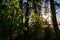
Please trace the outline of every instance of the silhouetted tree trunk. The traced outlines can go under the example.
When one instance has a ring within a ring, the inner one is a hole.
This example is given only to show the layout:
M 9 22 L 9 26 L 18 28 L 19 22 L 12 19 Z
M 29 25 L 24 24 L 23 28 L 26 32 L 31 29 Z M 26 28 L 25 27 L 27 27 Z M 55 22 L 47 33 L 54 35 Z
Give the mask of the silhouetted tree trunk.
M 58 31 L 59 31 L 57 22 L 56 15 L 55 7 L 54 0 L 50 0 L 51 10 L 52 20 L 55 33 L 55 35 L 57 39 L 56 40 L 60 39 L 59 38 L 59 34 Z
M 2 40 L 2 35 L 1 28 L 0 26 L 0 40 Z M 2 0 L 0 0 L 0 8 L 1 6 Z M 0 22 L 2 22 L 2 19 L 0 19 Z M 3 14 L 0 14 L 0 16 L 1 15 Z M 0 17 L 3 18 L 1 16 Z M 1 9 L 0 11 L 1 12 Z M 1 26 L 1 23 L 0 25 Z
M 23 15 L 20 16 L 20 29 L 22 29 L 23 25 Z M 22 13 L 21 14 L 23 13 L 23 9 L 22 8 L 23 4 L 23 0 L 20 0 L 20 6 Z
M 1 4 L 3 0 L 0 0 L 0 4 Z
M 25 23 L 25 27 L 28 29 L 24 31 L 27 31 L 24 33 L 25 37 L 25 40 L 30 40 L 29 39 L 29 28 L 28 24 L 29 18 L 29 6 L 28 2 L 30 1 L 27 1 L 26 8 L 25 19 L 26 17 Z M 26 34 L 27 34 L 27 35 L 26 36 Z M 27 38 L 28 39 L 26 39 L 26 38 Z
M 29 15 L 29 7 L 28 0 L 26 6 L 26 10 L 25 17 L 26 15 L 25 25 L 29 31 L 28 25 Z
M 26 6 L 26 11 L 25 15 L 26 19 L 25 21 L 25 25 L 27 28 L 27 30 L 29 30 L 28 26 L 29 16 L 29 7 L 28 0 Z

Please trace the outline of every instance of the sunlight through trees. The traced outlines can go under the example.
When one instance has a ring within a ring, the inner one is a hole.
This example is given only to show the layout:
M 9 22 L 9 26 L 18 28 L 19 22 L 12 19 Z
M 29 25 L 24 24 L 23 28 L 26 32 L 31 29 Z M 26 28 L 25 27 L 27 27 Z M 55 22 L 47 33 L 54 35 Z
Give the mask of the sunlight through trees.
M 56 8 L 55 10 L 56 6 L 59 8 L 60 4 L 53 0 L 1 0 L 0 3 L 0 40 L 60 40 L 60 33 L 59 35 L 60 31 L 60 30 L 59 30 L 56 16 Z

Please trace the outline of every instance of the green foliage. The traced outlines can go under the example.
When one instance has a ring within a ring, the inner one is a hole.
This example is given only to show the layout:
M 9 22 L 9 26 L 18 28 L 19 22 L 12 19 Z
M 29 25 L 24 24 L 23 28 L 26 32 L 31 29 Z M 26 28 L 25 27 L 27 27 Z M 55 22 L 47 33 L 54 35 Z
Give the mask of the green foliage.
M 42 18 L 36 13 L 33 11 L 30 13 L 32 14 L 32 18 L 38 23 L 42 26 L 43 24 Z
M 33 3 L 29 1 L 28 3 L 30 7 L 32 4 Z
M 9 39 L 10 40 L 11 37 L 13 36 L 16 36 L 19 35 L 19 33 L 18 32 L 22 32 L 20 34 L 22 33 L 24 35 L 25 33 L 24 33 L 24 30 L 27 30 L 27 27 L 25 26 L 25 23 L 23 23 L 23 20 L 26 21 L 27 19 L 29 19 L 29 16 L 26 16 L 20 6 L 19 6 L 18 0 L 11 0 L 12 5 L 10 7 L 7 5 L 7 3 L 4 3 L 4 2 L 1 4 L 0 9 L 1 12 L 0 12 L 0 30 L 1 30 L 1 34 L 0 35 L 4 36 L 5 38 L 4 39 L 6 39 L 6 40 Z M 36 40 L 39 40 L 39 39 L 44 39 L 45 36 L 46 34 L 45 34 L 45 31 L 46 29 L 42 27 L 43 26 L 43 22 L 42 19 L 39 14 L 38 14 L 40 10 L 37 8 L 37 10 L 36 9 L 37 13 L 33 11 L 30 12 L 28 12 L 32 14 L 32 18 L 33 20 L 36 20 L 32 22 L 29 26 L 27 24 L 28 28 L 30 29 L 28 30 L 29 31 L 29 35 L 31 40 L 35 40 L 36 37 Z M 52 28 L 49 29 L 50 33 L 52 33 L 50 34 L 52 39 L 52 36 L 54 37 L 56 37 L 54 36 L 54 30 Z M 36 2 L 37 5 L 41 6 L 41 2 L 39 1 L 39 2 Z M 30 8 L 32 4 L 31 2 L 28 2 Z M 3 34 L 5 34 L 6 35 L 6 37 Z M 38 10 L 38 11 L 37 10 Z M 29 21 L 29 20 L 28 20 Z M 15 33 L 15 34 L 14 34 Z M 52 34 L 52 35 L 51 34 Z M 3 37 L 2 37 L 3 38 Z M 2 40 L 3 40 L 3 39 Z
M 39 1 L 40 2 L 35 2 L 35 4 L 39 5 L 40 7 L 42 3 Z
M 19 5 L 18 0 L 11 0 L 12 3 L 14 7 L 19 8 Z

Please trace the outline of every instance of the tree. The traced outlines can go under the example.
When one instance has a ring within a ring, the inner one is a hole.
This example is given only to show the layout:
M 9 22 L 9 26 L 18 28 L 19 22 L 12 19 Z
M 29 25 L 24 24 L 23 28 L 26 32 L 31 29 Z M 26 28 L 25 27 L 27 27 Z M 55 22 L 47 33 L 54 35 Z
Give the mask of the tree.
M 24 34 L 26 35 L 25 37 L 25 40 L 29 40 L 29 26 L 28 26 L 28 21 L 29 21 L 29 7 L 30 7 L 28 3 L 30 0 L 27 0 L 27 4 L 26 4 L 26 12 L 25 12 L 25 26 L 28 29 L 24 31 L 26 31 Z M 27 33 L 25 34 L 25 33 Z M 27 35 L 26 35 L 27 34 Z
M 57 39 L 55 40 L 59 39 L 59 35 L 58 30 L 59 32 L 57 21 L 56 17 L 56 13 L 55 9 L 54 0 L 50 0 L 51 10 L 52 20 L 55 33 L 55 35 Z
M 0 5 L 2 2 L 2 0 L 0 0 Z

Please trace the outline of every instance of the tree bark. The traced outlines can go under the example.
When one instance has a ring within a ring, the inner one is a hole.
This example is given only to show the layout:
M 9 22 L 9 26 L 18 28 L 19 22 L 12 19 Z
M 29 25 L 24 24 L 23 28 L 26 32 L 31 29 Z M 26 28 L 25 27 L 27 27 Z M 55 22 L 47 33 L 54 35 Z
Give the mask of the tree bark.
M 1 4 L 3 0 L 0 0 L 0 4 Z
M 25 22 L 25 26 L 27 29 L 26 31 L 25 29 L 24 36 L 25 34 L 25 39 L 23 40 L 29 40 L 29 28 L 28 24 L 29 18 L 29 6 L 28 2 L 30 1 L 27 1 L 26 8 L 25 18 L 26 18 Z M 26 36 L 26 34 L 27 34 L 27 35 Z
M 57 39 L 55 40 L 59 39 L 59 35 L 58 31 L 59 31 L 57 22 L 56 15 L 55 7 L 54 0 L 50 0 L 51 9 L 52 21 L 55 33 L 55 35 Z

